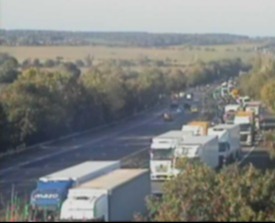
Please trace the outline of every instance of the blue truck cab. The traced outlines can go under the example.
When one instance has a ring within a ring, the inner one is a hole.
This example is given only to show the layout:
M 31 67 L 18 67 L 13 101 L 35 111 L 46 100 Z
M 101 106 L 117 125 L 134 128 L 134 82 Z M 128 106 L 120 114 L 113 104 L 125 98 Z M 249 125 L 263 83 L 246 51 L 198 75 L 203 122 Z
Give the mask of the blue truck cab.
M 48 182 L 38 181 L 36 189 L 31 193 L 31 204 L 32 208 L 38 209 L 47 209 L 54 210 L 59 208 L 66 197 L 69 189 L 71 188 L 73 184 L 72 180 L 68 181 L 58 181 Z

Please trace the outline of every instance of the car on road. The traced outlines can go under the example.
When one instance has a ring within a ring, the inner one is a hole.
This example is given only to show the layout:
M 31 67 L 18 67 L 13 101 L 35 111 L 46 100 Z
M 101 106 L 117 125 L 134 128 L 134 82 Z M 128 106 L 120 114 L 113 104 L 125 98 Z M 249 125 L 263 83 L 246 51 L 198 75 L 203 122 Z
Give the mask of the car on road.
M 191 108 L 191 112 L 194 113 L 198 112 L 198 106 L 197 105 L 193 105 Z
M 166 121 L 173 121 L 173 116 L 169 113 L 164 113 L 163 116 L 163 120 Z
M 190 111 L 191 107 L 192 106 L 188 103 L 184 103 L 183 106 L 184 110 L 189 111 Z

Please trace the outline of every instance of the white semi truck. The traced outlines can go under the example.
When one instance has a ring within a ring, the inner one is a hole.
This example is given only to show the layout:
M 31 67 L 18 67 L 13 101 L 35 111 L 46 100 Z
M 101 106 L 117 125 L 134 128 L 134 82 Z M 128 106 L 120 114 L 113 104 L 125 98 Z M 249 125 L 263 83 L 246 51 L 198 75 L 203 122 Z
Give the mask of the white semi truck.
M 151 180 L 162 180 L 171 178 L 174 174 L 173 171 L 172 164 L 174 156 L 174 152 L 175 148 L 179 145 L 184 136 L 193 136 L 195 132 L 191 131 L 183 130 L 182 131 L 178 130 L 173 130 L 168 132 L 167 132 L 156 137 L 152 139 L 152 142 L 150 148 L 150 164 L 151 176 Z
M 183 131 L 170 131 L 153 138 L 152 141 L 150 148 L 150 164 L 151 176 L 151 180 L 161 180 L 170 178 L 173 174 L 172 163 L 174 155 L 174 151 L 175 149 L 179 144 L 183 137 L 184 133 Z
M 245 111 L 249 112 L 253 112 L 254 113 L 255 123 L 255 129 L 258 130 L 260 129 L 260 117 L 262 109 L 262 103 L 259 101 L 249 101 L 251 102 L 247 102 L 245 106 Z
M 255 129 L 254 114 L 255 113 L 250 112 L 246 112 L 240 111 L 236 113 L 234 120 L 234 124 L 239 125 L 240 127 L 240 139 L 241 145 L 248 146 L 252 146 L 254 142 Z
M 151 145 L 150 170 L 151 170 L 151 180 L 164 180 L 169 179 L 174 176 L 178 174 L 177 165 L 177 161 L 181 158 L 197 159 L 205 163 L 209 166 L 215 168 L 219 167 L 219 153 L 218 136 L 195 136 L 189 131 L 171 131 L 157 137 L 153 139 L 153 143 Z
M 196 136 L 203 135 L 203 130 L 201 126 L 195 126 L 187 125 L 183 125 L 182 127 L 182 131 L 187 132 L 185 131 L 191 132 L 193 136 L 198 135 Z
M 135 213 L 146 214 L 146 198 L 151 192 L 151 185 L 149 171 L 144 169 L 119 169 L 74 188 L 69 190 L 68 198 L 62 205 L 60 218 L 61 220 L 88 221 L 113 221 L 117 222 L 126 221 L 132 221 Z
M 239 125 L 220 124 L 208 129 L 208 135 L 211 135 L 218 136 L 219 140 L 219 160 L 220 166 L 225 163 L 236 160 L 240 157 L 241 150 L 240 139 L 240 129 Z
M 31 204 L 30 216 L 30 220 L 39 218 L 39 216 L 43 215 L 50 216 L 55 218 L 59 215 L 59 211 L 62 203 L 66 198 L 69 189 L 77 186 L 90 180 L 120 168 L 120 161 L 88 161 L 59 171 L 39 178 L 36 189 L 32 191 L 30 204 Z
M 229 104 L 225 106 L 224 111 L 224 116 L 223 118 L 225 123 L 228 124 L 233 124 L 234 122 L 234 117 L 236 112 L 241 109 L 241 106 L 238 104 Z
M 173 171 L 174 174 L 178 174 L 179 172 L 176 167 L 177 165 L 177 160 L 181 158 L 185 158 L 192 159 L 195 161 L 199 161 L 214 169 L 218 168 L 219 166 L 219 148 L 218 137 L 216 136 L 186 136 L 176 148 L 174 156 Z
M 182 126 L 182 131 L 185 132 L 193 132 L 193 134 L 191 135 L 202 136 L 207 135 L 208 127 L 209 129 L 210 124 L 209 122 L 201 121 L 195 121 L 191 122 L 187 124 Z

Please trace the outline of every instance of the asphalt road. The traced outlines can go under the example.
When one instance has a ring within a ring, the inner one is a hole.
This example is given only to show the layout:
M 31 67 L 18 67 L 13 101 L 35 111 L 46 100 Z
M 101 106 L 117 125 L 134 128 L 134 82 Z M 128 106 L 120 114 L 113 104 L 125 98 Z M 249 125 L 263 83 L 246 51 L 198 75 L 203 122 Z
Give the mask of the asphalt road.
M 12 188 L 20 195 L 28 198 L 30 193 L 35 187 L 36 180 L 40 177 L 79 163 L 90 160 L 117 160 L 135 152 L 149 147 L 151 138 L 157 135 L 173 129 L 180 129 L 183 124 L 196 118 L 196 114 L 192 114 L 183 112 L 178 113 L 174 112 L 175 121 L 169 122 L 164 122 L 160 116 L 161 114 L 170 109 L 166 107 L 140 116 L 114 127 L 96 132 L 90 133 L 62 141 L 63 142 L 53 143 L 45 147 L 37 148 L 1 160 L 0 165 L 0 194 L 4 197 L 4 201 L 10 196 Z M 203 95 L 200 91 L 194 94 L 194 99 L 200 101 Z
M 40 177 L 79 163 L 90 160 L 118 160 L 131 154 L 149 147 L 151 138 L 157 135 L 173 129 L 180 129 L 183 124 L 195 119 L 197 115 L 183 112 L 174 114 L 175 120 L 171 122 L 164 122 L 159 116 L 170 108 L 166 108 L 156 109 L 151 112 L 136 117 L 130 121 L 126 121 L 114 127 L 86 134 L 59 142 L 50 144 L 44 147 L 36 148 L 32 150 L 0 160 L 0 205 L 10 198 L 12 187 L 19 195 L 29 199 L 30 192 L 35 188 L 36 180 Z M 269 159 L 267 153 L 261 149 L 257 148 L 243 148 L 241 166 L 251 163 L 257 167 L 262 169 L 269 168 L 274 164 Z M 152 191 L 161 191 L 162 183 L 156 182 L 152 182 Z M 194 96 L 194 100 L 202 103 L 203 92 L 196 92 Z

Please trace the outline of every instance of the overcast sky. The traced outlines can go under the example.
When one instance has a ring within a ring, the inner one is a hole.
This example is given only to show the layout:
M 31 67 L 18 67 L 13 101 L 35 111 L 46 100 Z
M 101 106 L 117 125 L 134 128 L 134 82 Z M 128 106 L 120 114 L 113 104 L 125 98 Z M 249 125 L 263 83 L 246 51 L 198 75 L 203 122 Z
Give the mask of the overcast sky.
M 40 29 L 86 31 L 137 31 L 160 32 L 195 33 L 223 33 L 242 34 L 254 36 L 275 35 L 275 0 L 0 0 L 0 27 L 6 29 Z

